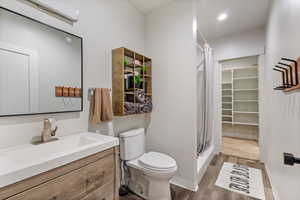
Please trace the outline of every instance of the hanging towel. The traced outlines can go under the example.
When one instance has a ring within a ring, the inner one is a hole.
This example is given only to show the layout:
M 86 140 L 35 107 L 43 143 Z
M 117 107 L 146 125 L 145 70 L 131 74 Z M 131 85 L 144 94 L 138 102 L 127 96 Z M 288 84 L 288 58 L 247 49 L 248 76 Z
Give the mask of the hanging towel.
M 94 92 L 94 99 L 93 104 L 91 121 L 93 124 L 97 124 L 103 122 L 108 122 L 112 121 L 112 107 L 110 94 L 110 90 L 106 88 L 96 88 Z
M 91 121 L 94 125 L 95 124 L 101 123 L 101 110 L 102 112 L 101 107 L 101 90 L 102 89 L 98 88 L 94 90 L 94 98 L 92 104 L 92 114 Z
M 108 122 L 112 121 L 113 116 L 112 109 L 112 105 L 111 101 L 110 90 L 107 88 L 102 88 L 101 91 L 101 121 L 104 122 Z

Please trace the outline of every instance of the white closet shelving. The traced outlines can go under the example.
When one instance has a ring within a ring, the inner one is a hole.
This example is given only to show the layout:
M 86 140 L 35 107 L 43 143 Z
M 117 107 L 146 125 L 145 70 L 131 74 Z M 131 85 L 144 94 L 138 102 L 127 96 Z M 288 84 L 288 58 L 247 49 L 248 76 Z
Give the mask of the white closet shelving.
M 232 70 L 224 70 L 222 73 L 223 82 L 222 85 L 222 123 L 228 124 L 232 124 L 233 122 L 233 111 L 232 113 L 233 107 L 233 81 L 232 76 L 233 78 Z
M 222 70 L 222 123 L 225 124 L 237 125 L 252 126 L 259 127 L 259 117 L 258 86 L 258 66 L 241 67 L 227 68 Z

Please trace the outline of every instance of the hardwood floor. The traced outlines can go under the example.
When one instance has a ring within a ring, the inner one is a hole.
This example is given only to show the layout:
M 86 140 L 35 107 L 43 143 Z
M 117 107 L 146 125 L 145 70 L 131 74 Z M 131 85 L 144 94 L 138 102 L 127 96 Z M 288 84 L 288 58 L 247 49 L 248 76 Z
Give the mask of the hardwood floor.
M 173 200 L 254 200 L 254 198 L 247 197 L 215 186 L 215 183 L 218 176 L 220 170 L 224 162 L 230 162 L 249 166 L 250 167 L 261 169 L 263 174 L 263 179 L 265 190 L 266 200 L 273 200 L 273 198 L 271 186 L 265 170 L 264 164 L 257 161 L 249 160 L 227 155 L 222 154 L 215 156 L 215 157 L 210 164 L 199 186 L 199 190 L 196 192 L 192 192 L 175 186 L 171 186 L 174 194 Z M 121 197 L 120 200 L 142 200 L 142 199 L 132 194 L 125 197 Z
M 230 155 L 238 157 L 243 158 L 254 160 L 260 160 L 260 154 L 259 145 L 257 141 L 251 140 L 239 139 L 226 137 L 222 137 L 222 153 L 227 154 L 225 155 Z

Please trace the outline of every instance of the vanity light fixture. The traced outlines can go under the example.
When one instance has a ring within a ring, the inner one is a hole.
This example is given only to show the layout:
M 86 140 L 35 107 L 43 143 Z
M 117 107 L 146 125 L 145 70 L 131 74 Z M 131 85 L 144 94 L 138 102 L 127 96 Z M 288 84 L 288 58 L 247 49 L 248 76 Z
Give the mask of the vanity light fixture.
M 56 0 L 26 0 L 28 1 L 43 9 L 58 15 L 72 22 L 77 22 L 78 20 L 79 10 L 72 9 L 64 5 L 65 4 L 60 1 Z
M 228 14 L 224 13 L 222 13 L 217 17 L 218 21 L 223 21 L 227 19 L 228 18 Z

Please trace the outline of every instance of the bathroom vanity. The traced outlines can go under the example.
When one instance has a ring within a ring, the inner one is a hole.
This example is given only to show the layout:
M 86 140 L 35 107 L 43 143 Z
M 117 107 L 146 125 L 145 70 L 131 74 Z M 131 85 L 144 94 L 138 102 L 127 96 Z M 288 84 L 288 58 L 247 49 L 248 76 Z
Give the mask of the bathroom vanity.
M 56 141 L 44 144 L 36 145 L 24 145 L 10 149 L 0 151 L 0 200 L 118 200 L 119 176 L 119 156 L 118 139 L 113 137 L 105 136 L 93 133 L 82 133 L 80 134 L 63 137 Z

